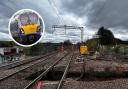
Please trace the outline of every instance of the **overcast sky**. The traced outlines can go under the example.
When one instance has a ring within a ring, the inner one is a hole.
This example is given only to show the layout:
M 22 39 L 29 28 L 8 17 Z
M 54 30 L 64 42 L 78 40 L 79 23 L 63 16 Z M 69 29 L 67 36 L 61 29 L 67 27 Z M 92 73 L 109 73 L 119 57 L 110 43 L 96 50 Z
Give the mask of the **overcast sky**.
M 113 32 L 115 37 L 120 38 L 124 40 L 128 40 L 128 0 L 1 0 L 0 3 L 0 40 L 11 40 L 9 35 L 8 32 L 8 24 L 9 20 L 14 13 L 19 10 L 24 9 L 32 9 L 38 12 L 43 18 L 46 26 L 44 38 L 40 41 L 45 42 L 49 41 L 54 42 L 60 42 L 68 39 L 74 42 L 80 41 L 80 30 L 77 29 L 67 30 L 67 34 L 65 36 L 64 31 L 64 29 L 56 29 L 54 32 L 54 28 L 53 30 L 52 25 L 65 25 L 80 26 L 84 26 L 84 40 L 91 38 L 97 31 L 99 27 L 104 26 L 107 28 L 108 28 Z

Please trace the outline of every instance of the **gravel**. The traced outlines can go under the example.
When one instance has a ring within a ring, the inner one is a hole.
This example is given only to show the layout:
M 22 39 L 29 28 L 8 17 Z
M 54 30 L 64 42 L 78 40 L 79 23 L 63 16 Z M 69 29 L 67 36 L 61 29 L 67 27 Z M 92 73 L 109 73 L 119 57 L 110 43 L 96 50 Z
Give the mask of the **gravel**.
M 64 83 L 63 82 L 63 87 L 60 89 L 128 89 L 128 79 L 118 79 L 103 81 L 78 81 L 71 79 L 66 79 Z

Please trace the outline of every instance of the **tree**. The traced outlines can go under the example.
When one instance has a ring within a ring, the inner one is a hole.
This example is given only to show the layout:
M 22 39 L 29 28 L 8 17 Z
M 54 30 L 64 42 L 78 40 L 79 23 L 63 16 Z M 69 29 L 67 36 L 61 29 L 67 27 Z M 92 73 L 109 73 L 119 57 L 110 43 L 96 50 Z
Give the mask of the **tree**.
M 103 27 L 99 28 L 97 35 L 98 33 L 99 36 L 99 43 L 102 45 L 112 45 L 116 44 L 116 43 L 113 33 L 109 30 Z

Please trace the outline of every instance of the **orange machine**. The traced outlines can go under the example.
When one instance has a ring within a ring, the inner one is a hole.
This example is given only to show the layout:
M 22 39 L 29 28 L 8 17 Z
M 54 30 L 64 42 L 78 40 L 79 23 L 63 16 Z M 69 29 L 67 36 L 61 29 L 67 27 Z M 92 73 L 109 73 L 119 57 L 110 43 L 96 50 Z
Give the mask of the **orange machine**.
M 80 48 L 80 53 L 81 55 L 85 55 L 88 54 L 88 49 L 86 45 L 81 45 Z

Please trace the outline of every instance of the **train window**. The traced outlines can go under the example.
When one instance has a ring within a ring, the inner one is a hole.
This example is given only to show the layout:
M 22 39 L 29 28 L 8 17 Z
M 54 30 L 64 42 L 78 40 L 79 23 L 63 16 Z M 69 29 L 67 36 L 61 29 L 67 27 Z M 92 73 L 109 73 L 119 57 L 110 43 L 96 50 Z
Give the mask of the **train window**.
M 28 24 L 28 17 L 25 15 L 20 15 L 20 21 L 22 26 L 23 24 L 23 26 Z
M 32 13 L 30 15 L 29 13 L 29 18 L 31 22 L 31 23 L 35 23 L 35 25 L 38 21 L 38 16 L 36 14 Z

